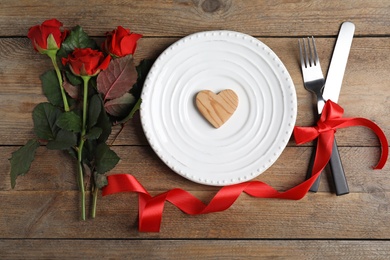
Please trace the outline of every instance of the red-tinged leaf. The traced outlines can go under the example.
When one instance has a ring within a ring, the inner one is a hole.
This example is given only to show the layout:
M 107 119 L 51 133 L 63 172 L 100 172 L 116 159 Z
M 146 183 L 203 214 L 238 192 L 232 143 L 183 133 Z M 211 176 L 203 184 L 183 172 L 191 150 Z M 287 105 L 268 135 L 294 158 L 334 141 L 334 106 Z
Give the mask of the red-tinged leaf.
M 106 70 L 100 72 L 97 79 L 97 88 L 99 92 L 103 94 L 104 101 L 118 98 L 122 96 L 131 89 L 136 82 L 138 75 L 134 63 L 132 56 L 130 55 L 124 57 L 115 59 L 110 62 L 110 64 Z
M 106 112 L 113 116 L 120 117 L 125 115 L 128 114 L 131 107 L 135 102 L 135 99 L 133 95 L 129 93 L 125 93 L 124 95 L 118 98 L 111 100 L 107 101 L 104 105 Z
M 79 86 L 75 86 L 70 83 L 66 78 L 67 77 L 62 77 L 64 78 L 63 87 L 67 94 L 74 99 L 78 99 L 79 96 L 80 88 Z

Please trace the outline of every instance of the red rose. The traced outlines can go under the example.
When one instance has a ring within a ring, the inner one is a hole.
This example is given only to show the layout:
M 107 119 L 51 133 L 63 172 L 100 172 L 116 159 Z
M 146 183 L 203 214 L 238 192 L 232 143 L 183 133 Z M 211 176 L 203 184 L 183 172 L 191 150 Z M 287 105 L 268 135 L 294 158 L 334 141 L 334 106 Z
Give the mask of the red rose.
M 67 35 L 67 31 L 61 32 L 60 28 L 62 25 L 62 23 L 55 19 L 53 19 L 44 21 L 41 25 L 37 25 L 30 28 L 27 36 L 31 40 L 35 50 L 41 53 L 47 53 L 47 51 L 56 51 L 60 48 L 63 41 Z
M 111 55 L 118 57 L 123 57 L 130 54 L 134 54 L 137 45 L 137 41 L 142 37 L 142 35 L 130 32 L 130 30 L 122 27 L 118 25 L 117 29 L 107 33 L 107 38 L 105 42 L 103 42 L 102 47 L 105 50 Z
M 97 75 L 100 71 L 105 69 L 108 67 L 111 57 L 107 56 L 105 57 L 103 53 L 99 51 L 88 48 L 76 48 L 72 53 L 68 55 L 68 58 L 62 58 L 62 64 L 64 65 L 69 64 L 71 70 L 75 75 L 82 76 L 93 76 Z

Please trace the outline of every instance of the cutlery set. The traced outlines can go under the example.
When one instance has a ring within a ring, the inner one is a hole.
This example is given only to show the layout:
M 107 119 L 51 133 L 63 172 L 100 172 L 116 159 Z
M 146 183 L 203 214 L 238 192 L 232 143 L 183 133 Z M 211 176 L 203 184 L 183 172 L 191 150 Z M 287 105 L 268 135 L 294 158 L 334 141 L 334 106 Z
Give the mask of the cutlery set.
M 355 27 L 353 23 L 349 22 L 344 22 L 341 26 L 340 30 L 333 53 L 326 80 L 323 75 L 318 55 L 314 37 L 303 39 L 298 41 L 300 56 L 300 60 L 305 89 L 313 93 L 316 97 L 316 107 L 318 119 L 327 100 L 331 100 L 337 103 L 341 88 L 343 78 L 354 33 Z M 350 193 L 338 150 L 336 140 L 334 140 L 331 159 L 328 164 L 333 178 L 336 195 L 342 195 Z M 313 149 L 306 178 L 310 178 L 312 174 L 312 170 L 316 151 L 316 149 Z M 319 176 L 309 191 L 317 192 L 320 180 Z

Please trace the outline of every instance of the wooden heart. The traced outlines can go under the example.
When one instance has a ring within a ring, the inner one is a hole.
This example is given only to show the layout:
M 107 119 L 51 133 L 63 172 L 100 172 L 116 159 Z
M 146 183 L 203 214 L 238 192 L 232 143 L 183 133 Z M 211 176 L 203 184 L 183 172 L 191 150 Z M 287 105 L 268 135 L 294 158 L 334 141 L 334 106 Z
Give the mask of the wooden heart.
M 218 128 L 224 124 L 232 115 L 235 111 L 238 105 L 238 96 L 234 91 L 230 89 L 226 89 L 217 94 L 216 94 L 209 90 L 204 90 L 197 93 L 196 100 L 196 105 L 200 113 L 216 128 Z

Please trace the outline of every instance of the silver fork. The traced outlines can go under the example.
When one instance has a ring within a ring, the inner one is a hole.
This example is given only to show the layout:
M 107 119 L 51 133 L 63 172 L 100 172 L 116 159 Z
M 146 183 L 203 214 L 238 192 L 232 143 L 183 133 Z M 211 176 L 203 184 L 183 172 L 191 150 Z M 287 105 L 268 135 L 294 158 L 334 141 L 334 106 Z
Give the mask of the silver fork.
M 319 60 L 315 43 L 314 37 L 311 37 L 311 42 L 309 36 L 307 39 L 307 43 L 305 43 L 305 39 L 302 39 L 302 43 L 298 41 L 299 45 L 301 66 L 305 89 L 315 94 L 317 99 L 318 118 L 321 113 L 325 103 L 322 94 L 323 89 L 325 84 L 325 80 L 322 71 Z M 349 191 L 339 155 L 336 141 L 334 139 L 332 154 L 329 163 L 330 169 L 332 174 L 336 192 L 337 195 L 349 194 Z M 315 155 L 315 149 L 314 149 L 310 160 L 309 169 L 306 176 L 307 179 L 311 177 Z M 319 176 L 309 191 L 316 192 L 317 193 L 320 181 L 320 177 Z
M 314 37 L 311 37 L 312 45 L 310 45 L 310 39 L 308 36 L 306 45 L 305 40 L 306 39 L 302 39 L 302 45 L 300 40 L 299 43 L 300 55 L 302 72 L 304 81 L 304 85 L 305 89 L 315 94 L 317 99 L 317 109 L 320 114 L 324 106 L 325 102 L 323 98 L 322 93 L 325 83 L 325 81 L 320 64 L 315 43 Z

